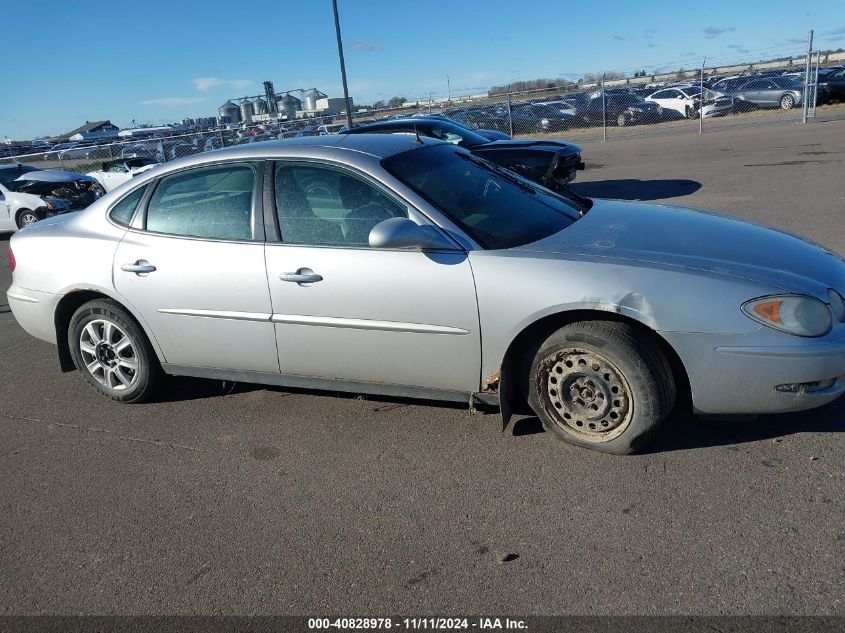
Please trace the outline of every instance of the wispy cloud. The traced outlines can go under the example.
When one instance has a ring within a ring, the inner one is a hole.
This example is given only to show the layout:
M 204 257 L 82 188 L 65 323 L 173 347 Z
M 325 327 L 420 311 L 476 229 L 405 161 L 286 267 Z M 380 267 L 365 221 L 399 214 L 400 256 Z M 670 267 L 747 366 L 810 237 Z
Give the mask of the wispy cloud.
M 244 89 L 254 84 L 253 80 L 241 79 L 228 80 L 215 77 L 197 78 L 192 80 L 197 90 L 201 92 L 207 92 L 214 88 L 225 87 L 237 90 Z
M 648 48 L 656 48 L 657 46 L 657 45 L 651 42 L 647 44 Z
M 383 50 L 383 46 L 376 42 L 371 42 L 356 40 L 352 40 L 347 43 L 347 45 L 352 51 L 361 52 L 377 52 Z
M 735 32 L 736 29 L 733 27 L 720 27 L 708 26 L 703 29 L 706 38 L 711 39 L 728 32 Z
M 805 38 L 790 38 L 786 40 L 787 43 L 796 44 L 802 44 L 807 43 L 808 40 Z
M 646 39 L 652 39 L 657 29 L 655 28 L 646 28 L 648 29 L 643 29 L 643 37 Z
M 626 38 L 619 35 L 614 35 L 613 38 L 614 40 L 625 41 L 626 39 Z
M 159 98 L 146 100 L 139 102 L 144 105 L 160 105 L 174 107 L 188 105 L 202 102 L 206 100 L 204 97 L 167 97 L 163 98 Z
M 825 32 L 824 35 L 845 35 L 845 26 L 843 26 L 833 30 Z

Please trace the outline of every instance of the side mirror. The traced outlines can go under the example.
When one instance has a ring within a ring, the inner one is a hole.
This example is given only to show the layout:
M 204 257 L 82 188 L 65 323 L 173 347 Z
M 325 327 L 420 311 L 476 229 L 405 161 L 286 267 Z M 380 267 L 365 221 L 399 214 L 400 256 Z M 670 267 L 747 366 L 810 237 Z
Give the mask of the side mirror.
M 414 248 L 422 250 L 455 250 L 455 246 L 432 226 L 421 226 L 407 218 L 398 217 L 385 220 L 374 226 L 369 233 L 369 245 L 374 248 Z

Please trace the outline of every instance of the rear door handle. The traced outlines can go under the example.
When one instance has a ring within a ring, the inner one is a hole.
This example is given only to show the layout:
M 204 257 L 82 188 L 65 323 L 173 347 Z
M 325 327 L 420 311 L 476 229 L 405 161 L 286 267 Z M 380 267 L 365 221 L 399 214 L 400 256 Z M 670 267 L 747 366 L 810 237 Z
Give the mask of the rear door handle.
M 296 272 L 286 273 L 280 273 L 279 278 L 283 281 L 292 282 L 300 284 L 306 284 L 315 283 L 323 280 L 322 276 L 314 273 L 314 271 L 309 268 L 299 268 Z
M 145 260 L 141 259 L 136 261 L 135 263 L 128 263 L 121 266 L 122 271 L 138 274 L 147 274 L 156 271 L 156 267 Z

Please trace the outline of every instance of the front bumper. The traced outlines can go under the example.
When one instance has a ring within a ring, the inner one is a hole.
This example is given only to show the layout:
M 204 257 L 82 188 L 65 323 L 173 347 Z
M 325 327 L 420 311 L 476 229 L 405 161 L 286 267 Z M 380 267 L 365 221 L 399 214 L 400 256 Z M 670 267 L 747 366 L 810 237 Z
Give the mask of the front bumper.
M 692 333 L 661 333 L 679 355 L 689 377 L 694 409 L 699 413 L 714 414 L 755 414 L 780 413 L 810 409 L 827 404 L 845 393 L 845 326 L 839 325 L 828 335 L 815 339 L 794 337 L 765 328 L 743 335 L 715 335 Z M 791 392 L 782 391 L 783 385 L 798 385 L 823 382 L 822 388 L 810 386 Z

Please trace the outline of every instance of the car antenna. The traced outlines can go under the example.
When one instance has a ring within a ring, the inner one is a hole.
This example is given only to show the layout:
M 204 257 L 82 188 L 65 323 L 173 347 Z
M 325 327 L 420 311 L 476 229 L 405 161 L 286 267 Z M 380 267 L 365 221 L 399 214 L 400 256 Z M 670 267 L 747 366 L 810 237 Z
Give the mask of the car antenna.
M 419 144 L 423 144 L 423 143 L 419 134 L 419 132 L 416 123 L 414 125 L 414 129 L 416 141 L 415 142 Z

